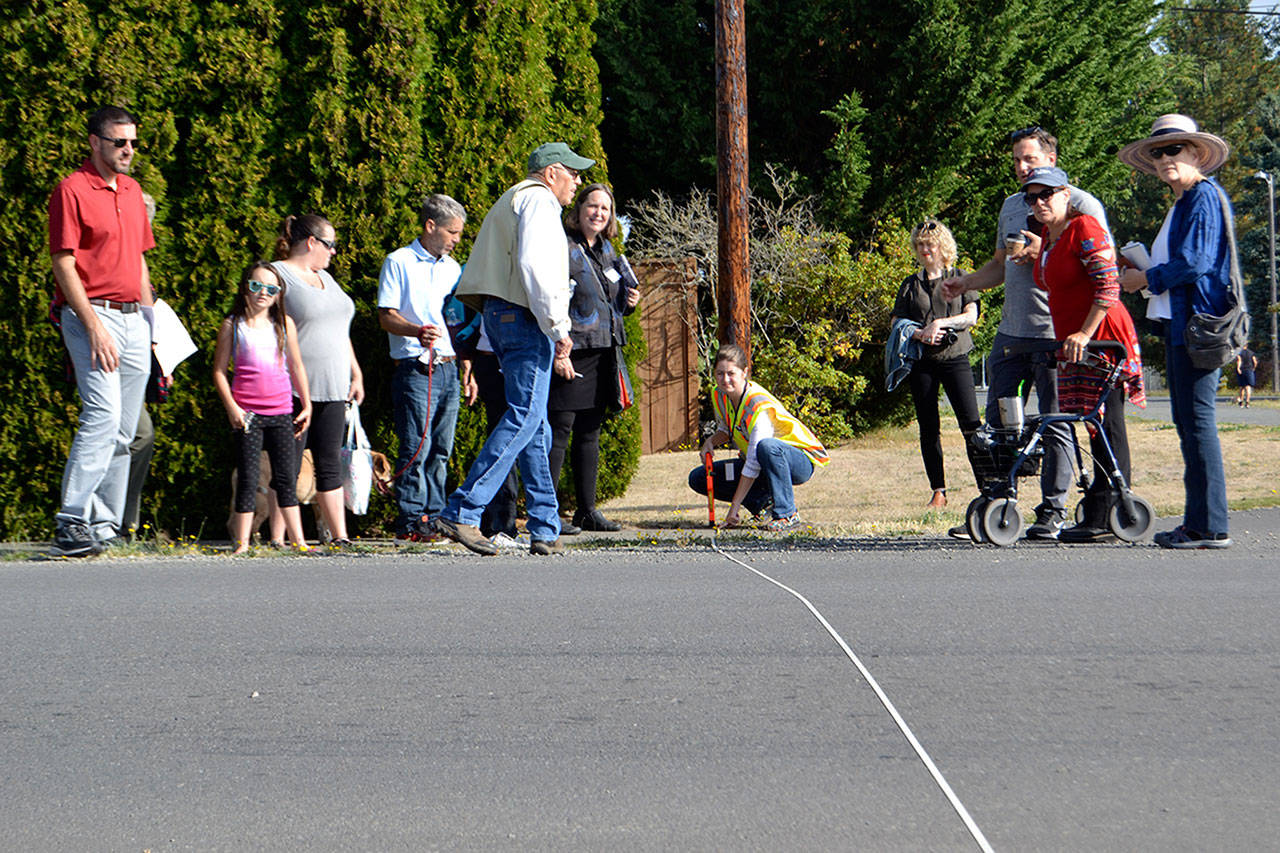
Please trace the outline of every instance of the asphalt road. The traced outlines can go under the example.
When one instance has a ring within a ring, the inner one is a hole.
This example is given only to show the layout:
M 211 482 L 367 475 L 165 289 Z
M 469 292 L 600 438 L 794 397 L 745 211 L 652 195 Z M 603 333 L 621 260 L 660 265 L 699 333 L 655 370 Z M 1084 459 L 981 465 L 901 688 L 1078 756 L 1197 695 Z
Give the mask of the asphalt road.
M 669 546 L 645 551 L 597 550 L 557 558 L 475 557 L 448 549 L 420 556 L 0 563 L 0 849 L 9 850 L 968 850 L 977 846 L 867 685 L 813 616 L 795 598 L 704 547 Z M 865 662 L 997 850 L 1274 850 L 1280 838 L 1278 572 L 1280 510 L 1233 515 L 1236 548 L 1226 552 L 1167 553 L 1153 547 L 1023 545 L 1009 551 L 938 540 L 827 542 L 792 551 L 737 546 L 732 553 L 807 595 Z

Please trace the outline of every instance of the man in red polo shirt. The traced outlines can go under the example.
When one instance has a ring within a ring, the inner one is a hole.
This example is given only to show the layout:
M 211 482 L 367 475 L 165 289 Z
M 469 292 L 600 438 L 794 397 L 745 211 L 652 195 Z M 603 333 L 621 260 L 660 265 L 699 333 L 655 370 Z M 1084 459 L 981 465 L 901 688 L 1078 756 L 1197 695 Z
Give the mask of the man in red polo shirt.
M 143 253 L 155 246 L 140 187 L 128 174 L 138 143 L 135 117 L 119 107 L 103 107 L 88 119 L 90 158 L 56 187 L 49 202 L 49 236 L 56 290 L 54 303 L 60 313 L 62 334 L 72 360 L 82 404 L 78 430 L 70 448 L 62 485 L 62 505 L 56 517 L 54 551 L 67 556 L 95 555 L 119 538 L 130 464 L 129 445 L 134 436 L 150 370 L 150 328 L 139 306 L 153 304 L 149 273 Z

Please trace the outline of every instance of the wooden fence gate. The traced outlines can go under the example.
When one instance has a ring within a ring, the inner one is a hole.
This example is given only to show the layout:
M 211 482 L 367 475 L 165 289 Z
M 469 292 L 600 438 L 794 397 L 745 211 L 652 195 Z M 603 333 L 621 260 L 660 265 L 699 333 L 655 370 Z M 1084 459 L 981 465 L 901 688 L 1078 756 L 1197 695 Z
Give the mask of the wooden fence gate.
M 641 261 L 634 267 L 642 292 L 641 324 L 648 349 L 647 356 L 637 367 L 643 387 L 641 399 L 642 453 L 646 454 L 698 446 L 699 441 L 698 350 L 695 332 L 698 323 L 696 263 L 692 258 L 681 261 Z

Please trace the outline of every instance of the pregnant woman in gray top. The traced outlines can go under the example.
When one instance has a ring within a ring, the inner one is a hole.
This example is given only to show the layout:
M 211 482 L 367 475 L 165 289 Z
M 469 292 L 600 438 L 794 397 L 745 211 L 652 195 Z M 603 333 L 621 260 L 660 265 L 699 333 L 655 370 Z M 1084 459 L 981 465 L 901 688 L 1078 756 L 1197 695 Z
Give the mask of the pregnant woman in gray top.
M 348 333 L 355 310 L 354 303 L 326 270 L 337 250 L 334 226 L 318 214 L 286 217 L 276 244 L 277 261 L 272 265 L 285 285 L 284 302 L 287 314 L 295 322 L 302 359 L 307 373 L 313 411 L 310 429 L 298 439 L 298 455 L 308 446 L 312 451 L 316 483 L 316 504 L 336 546 L 350 545 L 346 525 L 340 456 L 348 400 L 360 404 L 364 397 L 362 374 Z M 280 539 L 275 530 L 276 514 L 272 513 L 272 534 L 275 541 Z

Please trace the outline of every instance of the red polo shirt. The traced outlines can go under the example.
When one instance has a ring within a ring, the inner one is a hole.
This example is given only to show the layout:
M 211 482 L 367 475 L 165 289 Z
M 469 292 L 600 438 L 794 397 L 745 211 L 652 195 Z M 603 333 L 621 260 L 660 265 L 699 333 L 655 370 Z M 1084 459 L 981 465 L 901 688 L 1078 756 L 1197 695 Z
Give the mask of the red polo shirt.
M 139 301 L 142 270 L 142 253 L 154 247 L 154 239 L 146 213 L 140 186 L 134 179 L 122 174 L 116 176 L 117 187 L 113 191 L 90 161 L 86 160 L 80 168 L 62 181 L 54 191 L 49 202 L 50 253 L 70 250 L 74 253 L 76 269 L 89 297 L 129 302 Z M 56 302 L 64 302 L 65 298 L 57 284 Z

